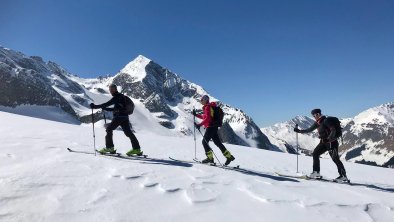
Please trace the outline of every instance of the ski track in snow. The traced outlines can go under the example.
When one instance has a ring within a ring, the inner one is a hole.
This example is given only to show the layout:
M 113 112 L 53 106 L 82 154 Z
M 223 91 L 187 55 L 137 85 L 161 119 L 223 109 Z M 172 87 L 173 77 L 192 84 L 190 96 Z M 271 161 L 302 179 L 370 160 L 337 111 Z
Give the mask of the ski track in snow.
M 139 160 L 120 159 L 115 157 L 87 154 L 93 152 L 91 127 L 73 125 L 14 115 L 0 112 L 5 125 L 0 128 L 0 136 L 2 143 L 0 158 L 0 221 L 205 221 L 218 221 L 226 217 L 226 221 L 244 221 L 246 214 L 248 221 L 366 221 L 391 221 L 394 216 L 394 188 L 393 170 L 349 163 L 345 163 L 350 179 L 354 182 L 362 185 L 351 185 L 302 180 L 277 180 L 273 176 L 262 174 L 250 175 L 235 171 L 198 164 L 182 164 L 169 160 L 168 155 L 187 160 L 194 158 L 194 140 L 188 137 L 182 138 L 160 136 L 144 133 L 136 134 L 148 158 Z M 226 145 L 236 157 L 236 163 L 242 167 L 264 173 L 275 172 L 294 173 L 295 156 L 282 153 L 272 152 L 230 145 Z M 126 152 L 130 145 L 122 131 L 115 131 L 114 140 L 119 152 Z M 321 159 L 322 173 L 330 178 L 336 177 L 336 168 L 330 160 Z M 311 167 L 311 159 L 307 157 L 300 157 L 300 172 L 308 172 Z M 105 131 L 101 129 L 96 131 L 96 140 L 97 148 L 103 146 Z M 198 143 L 197 156 L 203 157 L 203 147 Z M 87 153 L 73 153 L 66 151 L 67 147 Z M 219 158 L 223 159 L 218 149 L 213 148 Z M 381 188 L 374 189 L 366 184 L 373 184 Z

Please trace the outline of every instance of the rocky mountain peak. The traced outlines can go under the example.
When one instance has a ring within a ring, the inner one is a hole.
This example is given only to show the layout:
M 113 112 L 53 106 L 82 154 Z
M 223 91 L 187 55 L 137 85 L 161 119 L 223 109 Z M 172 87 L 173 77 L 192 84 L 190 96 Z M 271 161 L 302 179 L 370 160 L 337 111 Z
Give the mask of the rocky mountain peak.
M 140 55 L 126 65 L 118 74 L 119 75 L 126 74 L 130 76 L 133 82 L 141 81 L 145 78 L 147 74 L 145 70 L 145 67 L 153 60 L 151 60 L 146 57 L 142 55 Z

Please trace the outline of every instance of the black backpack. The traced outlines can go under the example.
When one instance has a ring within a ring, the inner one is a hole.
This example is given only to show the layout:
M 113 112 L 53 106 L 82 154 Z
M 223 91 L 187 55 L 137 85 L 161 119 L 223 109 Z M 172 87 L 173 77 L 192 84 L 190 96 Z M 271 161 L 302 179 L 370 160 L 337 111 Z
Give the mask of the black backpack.
M 336 117 L 332 117 L 328 116 L 324 121 L 325 126 L 329 128 L 330 126 L 334 126 L 335 130 L 336 130 L 336 134 L 335 137 L 337 138 L 342 137 L 342 129 L 340 120 Z
M 224 113 L 222 109 L 218 106 L 211 106 L 212 111 L 213 109 L 212 126 L 216 126 L 221 127 L 223 124 Z
M 124 95 L 125 103 L 125 111 L 127 114 L 128 115 L 134 114 L 133 113 L 135 106 L 133 102 L 128 96 Z

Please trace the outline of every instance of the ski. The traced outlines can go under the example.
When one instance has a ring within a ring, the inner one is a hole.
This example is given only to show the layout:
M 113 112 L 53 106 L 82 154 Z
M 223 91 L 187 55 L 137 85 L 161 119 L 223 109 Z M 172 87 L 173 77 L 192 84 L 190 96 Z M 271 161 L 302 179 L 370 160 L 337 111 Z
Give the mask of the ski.
M 202 163 L 202 161 L 193 158 L 193 161 L 197 163 L 202 164 L 213 166 L 222 167 L 220 168 L 235 169 L 239 169 L 240 167 L 239 165 L 233 166 L 219 165 L 215 164 L 217 163 L 209 164 Z
M 239 165 L 235 166 L 228 166 L 222 165 L 218 165 L 215 163 L 211 164 L 203 163 L 199 160 L 195 159 L 191 160 L 182 160 L 170 157 L 169 158 L 169 159 L 176 161 L 188 163 L 195 163 L 203 165 L 211 166 L 225 169 L 240 169 L 240 166 Z
M 97 153 L 100 155 L 110 156 L 114 156 L 117 157 L 121 155 L 121 153 L 112 153 L 114 154 L 108 153 L 102 153 L 104 154 L 100 153 L 97 149 L 96 152 Z
M 68 148 L 66 149 L 70 152 L 79 153 L 88 154 L 95 155 L 95 153 L 93 152 L 89 152 L 85 151 L 75 150 Z
M 148 155 L 144 154 L 139 156 L 137 155 L 128 156 L 121 153 L 117 153 L 113 154 L 107 153 L 101 154 L 97 149 L 96 152 L 97 154 L 105 156 L 119 157 L 131 159 L 143 159 L 148 158 Z M 66 149 L 70 152 L 79 153 L 90 154 L 94 155 L 96 153 L 90 152 L 82 151 L 78 150 L 74 150 L 70 148 L 68 148 Z
M 146 158 L 149 156 L 144 154 L 142 155 L 130 155 L 132 156 L 125 155 L 121 153 L 114 153 L 116 154 L 106 153 L 102 154 L 97 150 L 95 151 L 101 155 L 111 156 L 118 157 L 126 158 L 133 159 L 131 158 L 137 159 L 141 159 Z
M 342 183 L 334 181 L 335 180 L 328 179 L 323 177 L 321 178 L 312 178 L 307 175 L 289 175 L 276 172 L 274 173 L 277 174 L 279 176 L 287 177 L 291 178 L 307 180 L 321 181 L 325 182 L 329 182 L 341 184 L 347 184 L 351 185 L 350 181 Z
M 127 156 L 129 155 L 120 154 L 121 157 L 128 158 L 144 159 L 146 159 L 148 158 L 148 155 L 142 154 L 144 155 L 135 155 Z

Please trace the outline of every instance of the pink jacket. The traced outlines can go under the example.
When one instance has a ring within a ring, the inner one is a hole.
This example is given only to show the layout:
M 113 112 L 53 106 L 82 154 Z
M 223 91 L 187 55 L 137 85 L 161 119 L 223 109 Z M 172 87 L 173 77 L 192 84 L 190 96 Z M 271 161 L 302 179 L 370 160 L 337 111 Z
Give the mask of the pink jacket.
M 197 114 L 196 117 L 203 120 L 202 121 L 202 122 L 197 125 L 201 126 L 205 126 L 203 127 L 207 128 L 212 125 L 213 111 L 211 108 L 216 106 L 216 103 L 214 102 L 212 102 L 208 104 L 203 106 L 203 114 L 201 115 Z

